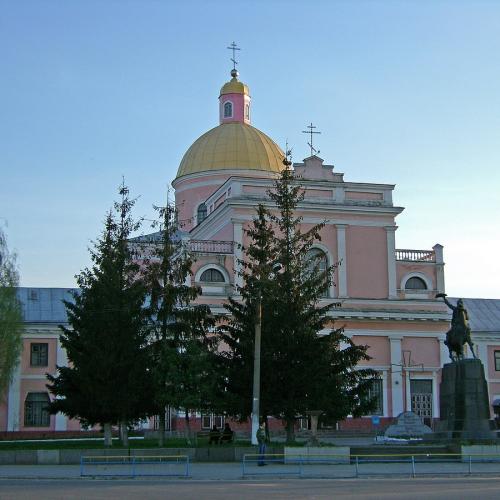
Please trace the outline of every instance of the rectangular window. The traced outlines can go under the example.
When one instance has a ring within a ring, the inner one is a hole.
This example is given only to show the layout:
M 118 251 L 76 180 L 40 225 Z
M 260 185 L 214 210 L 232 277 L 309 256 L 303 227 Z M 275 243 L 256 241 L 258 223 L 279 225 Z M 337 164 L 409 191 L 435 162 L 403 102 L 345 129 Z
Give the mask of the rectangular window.
M 47 393 L 28 393 L 25 401 L 24 424 L 27 427 L 50 427 L 50 415 L 48 411 L 49 397 Z
M 500 371 L 500 352 L 499 350 L 495 350 L 494 353 L 495 371 Z
M 215 425 L 218 429 L 222 429 L 224 425 L 224 418 L 222 415 L 208 414 L 202 414 L 201 423 L 202 429 L 211 429 Z
M 48 343 L 31 343 L 30 364 L 31 367 L 48 367 Z
M 369 400 L 373 398 L 375 402 L 375 407 L 371 414 L 374 415 L 383 415 L 383 388 L 382 379 L 374 379 L 368 392 L 367 397 Z

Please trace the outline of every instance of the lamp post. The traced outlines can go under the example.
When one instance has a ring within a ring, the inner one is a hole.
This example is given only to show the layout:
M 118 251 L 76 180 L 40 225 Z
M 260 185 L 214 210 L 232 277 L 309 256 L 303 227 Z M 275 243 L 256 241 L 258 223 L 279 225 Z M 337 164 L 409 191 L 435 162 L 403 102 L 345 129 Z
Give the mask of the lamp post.
M 262 300 L 261 291 L 259 285 L 257 308 L 256 312 L 255 325 L 254 354 L 253 386 L 252 415 L 251 442 L 254 446 L 258 444 L 256 433 L 259 427 L 260 411 L 260 368 L 261 346 L 262 309 Z
M 260 422 L 260 391 L 261 341 L 262 319 L 262 291 L 260 278 L 261 277 L 259 273 L 257 284 L 257 305 L 255 321 L 254 358 L 253 383 L 252 416 L 251 441 L 252 445 L 257 445 L 258 443 L 256 435 Z M 269 275 L 269 278 L 274 277 L 283 267 L 281 263 L 277 262 L 272 265 L 272 271 Z

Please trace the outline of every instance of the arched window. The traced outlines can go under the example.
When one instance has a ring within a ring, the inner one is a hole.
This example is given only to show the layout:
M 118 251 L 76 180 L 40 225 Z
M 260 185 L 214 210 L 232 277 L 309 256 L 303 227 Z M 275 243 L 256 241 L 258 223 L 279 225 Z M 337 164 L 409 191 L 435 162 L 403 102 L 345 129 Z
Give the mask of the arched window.
M 198 206 L 197 211 L 197 224 L 200 224 L 207 216 L 207 208 L 205 204 L 206 203 L 202 203 Z
M 245 107 L 245 117 L 248 121 L 250 119 L 249 114 L 249 104 L 246 104 Z
M 416 277 L 415 276 L 408 279 L 405 284 L 405 289 L 408 290 L 427 290 L 427 286 L 425 282 L 422 278 Z
M 326 273 L 328 266 L 328 260 L 326 254 L 320 249 L 316 248 L 312 248 L 307 252 L 306 257 L 306 268 L 309 273 L 316 272 L 323 275 Z M 325 289 L 321 295 L 323 297 L 328 297 L 328 287 L 325 287 Z
M 224 104 L 224 118 L 231 118 L 233 115 L 233 107 L 231 102 L 230 101 L 226 101 Z
M 211 269 L 207 269 L 201 274 L 200 278 L 200 282 L 219 283 L 224 283 L 225 281 L 223 274 L 218 270 L 213 268 L 209 268 Z
M 31 392 L 33 393 L 28 393 L 25 401 L 24 424 L 27 427 L 50 427 L 50 415 L 48 410 L 48 406 L 50 401 L 48 394 L 44 392 Z

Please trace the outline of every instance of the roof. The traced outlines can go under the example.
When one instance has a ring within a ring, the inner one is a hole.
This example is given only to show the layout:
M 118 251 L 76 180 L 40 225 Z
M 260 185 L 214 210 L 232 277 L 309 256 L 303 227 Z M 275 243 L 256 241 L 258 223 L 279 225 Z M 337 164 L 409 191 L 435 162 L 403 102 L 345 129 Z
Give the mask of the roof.
M 130 242 L 147 243 L 153 243 L 162 241 L 162 231 L 158 231 L 153 233 L 142 235 L 135 237 L 129 239 Z M 172 241 L 175 242 L 182 240 L 183 237 L 187 237 L 190 233 L 179 229 L 172 235 Z
M 17 295 L 21 304 L 23 319 L 26 322 L 55 323 L 63 323 L 67 322 L 66 309 L 62 300 L 73 301 L 72 292 L 78 292 L 77 288 L 45 288 L 19 287 L 17 290 Z
M 211 171 L 240 169 L 265 171 L 279 173 L 284 167 L 283 162 L 284 154 L 277 144 L 269 137 L 258 129 L 247 124 L 236 122 L 222 124 L 205 133 L 192 144 L 185 154 L 180 164 L 177 174 L 177 178 L 190 174 Z
M 464 306 L 468 313 L 469 318 L 469 322 L 472 332 L 482 332 L 489 333 L 500 332 L 500 299 L 463 298 Z M 449 297 L 448 299 L 452 304 L 456 304 L 458 298 L 453 298 Z
M 233 77 L 230 81 L 225 83 L 221 88 L 220 95 L 231 94 L 233 93 L 249 95 L 249 89 L 247 85 L 242 82 L 238 81 L 236 77 Z

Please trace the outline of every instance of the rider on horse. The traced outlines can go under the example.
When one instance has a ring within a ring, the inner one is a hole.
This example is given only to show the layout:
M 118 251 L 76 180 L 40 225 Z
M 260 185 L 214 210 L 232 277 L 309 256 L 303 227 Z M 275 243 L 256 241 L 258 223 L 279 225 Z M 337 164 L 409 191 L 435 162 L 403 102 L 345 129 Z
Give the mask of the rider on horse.
M 453 361 L 463 359 L 463 347 L 467 342 L 474 358 L 476 358 L 473 348 L 473 343 L 471 339 L 471 331 L 469 325 L 469 320 L 467 311 L 464 307 L 462 299 L 458 299 L 456 306 L 452 305 L 446 298 L 446 294 L 442 293 L 438 293 L 435 298 L 442 298 L 447 306 L 453 311 L 450 330 L 447 332 L 445 344 L 448 346 L 450 358 Z

